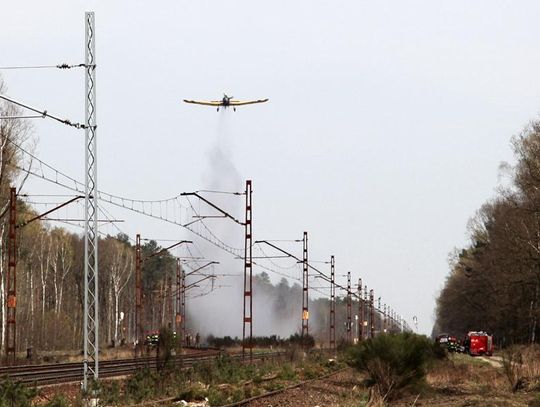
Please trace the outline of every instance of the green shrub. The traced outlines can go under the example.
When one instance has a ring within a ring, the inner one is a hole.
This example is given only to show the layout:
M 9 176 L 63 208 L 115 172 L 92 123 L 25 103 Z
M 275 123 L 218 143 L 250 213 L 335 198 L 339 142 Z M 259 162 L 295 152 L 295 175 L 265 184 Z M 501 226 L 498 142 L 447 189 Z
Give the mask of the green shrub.
M 212 406 L 219 406 L 227 403 L 227 396 L 224 392 L 217 388 L 213 387 L 209 389 L 208 394 L 208 401 L 211 407 Z
M 178 343 L 176 335 L 172 330 L 166 327 L 162 327 L 160 330 L 158 346 L 157 347 L 157 352 L 158 370 L 172 367 L 172 351 L 178 347 Z
M 148 369 L 141 369 L 128 379 L 125 388 L 125 394 L 127 399 L 139 402 L 151 397 L 156 393 L 156 386 L 159 381 L 156 373 Z
M 195 383 L 184 389 L 177 395 L 177 399 L 188 401 L 199 401 L 203 400 L 208 396 L 208 392 L 203 385 L 198 383 Z
M 193 364 L 192 370 L 193 374 L 192 380 L 198 380 L 205 383 L 211 383 L 213 382 L 215 367 L 213 363 L 206 361 L 201 362 L 197 362 Z
M 103 404 L 108 405 L 117 405 L 120 401 L 120 387 L 118 381 L 114 381 L 109 384 L 103 383 L 100 394 L 100 399 Z
M 426 372 L 426 365 L 435 358 L 433 344 L 427 337 L 409 333 L 381 335 L 360 343 L 349 350 L 349 364 L 358 370 L 368 374 L 368 385 L 373 386 L 384 400 L 392 399 L 398 396 L 400 392 L 410 386 L 418 384 L 424 380 Z
M 288 364 L 286 364 L 282 366 L 281 371 L 279 377 L 283 380 L 294 380 L 297 376 L 296 372 L 292 366 Z
M 33 399 L 37 396 L 38 392 L 36 388 L 26 386 L 6 376 L 0 383 L 0 407 L 12 407 L 10 406 L 24 407 L 31 406 Z
M 69 407 L 71 404 L 66 398 L 60 395 L 55 395 L 51 400 L 44 405 L 46 407 Z

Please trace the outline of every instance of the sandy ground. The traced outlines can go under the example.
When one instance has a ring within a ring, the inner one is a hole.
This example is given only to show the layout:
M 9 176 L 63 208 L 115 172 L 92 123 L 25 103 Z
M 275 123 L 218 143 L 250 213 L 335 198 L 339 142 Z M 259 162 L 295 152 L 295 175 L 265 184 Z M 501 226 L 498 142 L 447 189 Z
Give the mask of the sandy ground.
M 361 394 L 359 376 L 349 369 L 325 379 L 313 381 L 300 387 L 288 390 L 282 393 L 256 400 L 246 405 L 253 407 L 286 407 L 290 406 L 299 407 L 311 407 L 318 406 L 322 407 L 353 406 L 360 406 L 362 400 L 366 401 L 365 394 Z
M 527 387 L 513 394 L 497 359 L 472 358 L 460 355 L 442 363 L 428 373 L 427 384 L 417 391 L 402 395 L 400 399 L 390 402 L 384 405 L 397 407 L 414 406 L 461 407 L 479 406 L 492 407 L 540 407 L 540 387 Z M 366 406 L 369 398 L 369 390 L 362 385 L 364 376 L 350 368 L 326 378 L 312 381 L 301 386 L 273 395 L 258 399 L 244 405 L 255 407 L 318 407 L 354 407 Z M 79 393 L 76 386 L 66 385 L 43 390 L 44 400 L 59 392 L 69 397 L 74 397 Z M 164 401 L 144 404 L 150 406 L 179 405 Z M 374 403 L 373 407 L 383 407 Z

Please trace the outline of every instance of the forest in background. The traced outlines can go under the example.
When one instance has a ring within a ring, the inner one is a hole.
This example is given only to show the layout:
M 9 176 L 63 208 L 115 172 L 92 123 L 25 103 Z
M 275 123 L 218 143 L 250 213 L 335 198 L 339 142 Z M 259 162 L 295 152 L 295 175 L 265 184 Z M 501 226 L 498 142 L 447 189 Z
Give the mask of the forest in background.
M 468 231 L 470 242 L 466 247 L 457 249 L 450 256 L 450 272 L 437 300 L 436 319 L 434 334 L 444 332 L 461 337 L 471 330 L 483 330 L 494 334 L 496 342 L 502 345 L 536 342 L 539 333 L 540 267 L 540 121 L 533 121 L 520 134 L 512 138 L 512 145 L 516 163 L 513 167 L 507 164 L 500 167 L 509 178 L 509 185 L 499 189 L 495 197 L 484 204 L 469 222 Z

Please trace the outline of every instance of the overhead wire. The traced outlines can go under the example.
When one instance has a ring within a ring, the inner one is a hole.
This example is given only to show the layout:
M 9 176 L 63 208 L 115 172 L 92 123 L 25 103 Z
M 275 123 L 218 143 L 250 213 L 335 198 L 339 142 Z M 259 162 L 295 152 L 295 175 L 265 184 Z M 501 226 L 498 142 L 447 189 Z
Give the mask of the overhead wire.
M 294 268 L 297 267 L 298 263 L 296 262 L 293 264 L 287 267 L 278 265 L 275 261 L 273 261 L 271 257 L 262 249 L 261 245 L 254 245 L 255 248 L 260 251 L 261 254 L 275 267 L 285 270 L 289 270 Z
M 57 121 L 63 124 L 79 129 L 85 129 L 88 127 L 84 124 L 70 121 L 69 119 L 63 119 L 55 115 L 50 114 L 47 110 L 40 110 L 6 96 L 0 94 L 0 98 L 6 101 L 24 108 L 33 112 L 38 113 L 43 116 Z
M 0 67 L 0 70 L 10 70 L 33 69 L 48 69 L 52 68 L 57 69 L 70 69 L 80 67 L 86 67 L 86 64 L 83 63 L 79 64 L 72 65 L 65 63 L 61 63 L 63 64 L 51 65 L 40 65 L 12 66 L 4 66 Z
M 162 213 L 158 216 L 153 213 L 153 204 L 168 202 L 176 202 L 182 211 L 183 206 L 178 201 L 180 195 L 165 199 L 157 200 L 136 200 L 98 191 L 98 197 L 100 200 L 128 210 L 184 227 L 203 239 L 223 250 L 241 258 L 242 249 L 232 247 L 224 242 L 214 234 L 202 219 L 197 221 L 206 231 L 208 235 L 196 230 L 188 225 L 180 223 L 175 219 L 173 220 L 164 218 Z M 17 143 L 10 139 L 6 140 L 12 144 L 29 157 L 36 161 L 39 165 L 40 172 L 19 165 L 9 164 L 12 166 L 29 174 L 53 183 L 57 185 L 79 193 L 84 193 L 84 187 L 82 183 L 46 163 Z M 258 263 L 253 262 L 254 265 L 284 277 L 291 280 L 297 279 Z M 325 280 L 330 281 L 329 277 L 312 265 L 308 263 L 308 267 L 320 274 Z M 198 215 L 198 213 L 188 199 L 189 206 L 193 212 Z M 114 222 L 110 222 L 119 232 L 124 233 Z M 336 283 L 337 288 L 347 291 L 348 289 Z M 74 224 L 70 222 L 61 222 L 78 227 L 82 226 L 79 224 Z M 45 169 L 53 172 L 53 177 L 45 173 Z M 134 207 L 135 203 L 142 205 L 142 209 Z M 150 212 L 146 211 L 145 204 L 150 205 Z M 352 292 L 353 297 L 359 297 L 356 293 Z M 112 220 L 106 215 L 105 215 L 108 220 Z M 125 204 L 131 203 L 131 207 Z

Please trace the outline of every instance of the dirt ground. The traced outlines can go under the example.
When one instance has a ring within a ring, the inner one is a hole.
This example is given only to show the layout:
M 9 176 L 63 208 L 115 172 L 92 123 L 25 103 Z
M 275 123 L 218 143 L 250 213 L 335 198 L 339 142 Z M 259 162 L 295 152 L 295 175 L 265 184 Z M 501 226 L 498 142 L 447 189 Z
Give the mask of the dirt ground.
M 459 355 L 431 369 L 427 377 L 427 385 L 416 391 L 403 395 L 399 399 L 383 404 L 372 403 L 372 407 L 393 406 L 399 407 L 412 406 L 465 407 L 473 406 L 484 407 L 540 407 L 540 392 L 535 389 L 525 388 L 515 393 L 511 393 L 509 384 L 503 373 L 499 362 L 493 363 L 463 355 Z M 247 405 L 254 407 L 266 407 L 289 406 L 300 407 L 331 406 L 356 407 L 368 405 L 369 395 L 369 390 L 362 386 L 363 376 L 351 369 L 328 378 L 312 382 L 304 386 L 286 391 L 282 393 L 253 401 Z
M 341 406 L 348 407 L 364 405 L 367 400 L 367 394 L 364 389 L 360 390 L 360 377 L 350 369 L 325 379 L 313 381 L 303 386 L 288 390 L 278 394 L 253 401 L 246 405 L 253 407 L 309 407 L 319 406 L 322 407 L 333 407 Z
M 386 404 L 371 403 L 370 407 L 394 406 L 399 407 L 420 406 L 455 407 L 540 407 L 540 386 L 529 382 L 514 394 L 510 390 L 510 386 L 499 361 L 495 359 L 497 363 L 463 355 L 457 355 L 432 367 L 427 376 L 426 384 Z M 369 389 L 363 385 L 364 376 L 350 368 L 326 378 L 312 381 L 304 385 L 252 401 L 244 405 L 254 407 L 353 407 L 368 406 L 369 396 Z M 41 402 L 51 398 L 53 394 L 60 392 L 72 400 L 78 395 L 78 387 L 71 385 L 65 385 L 58 387 L 43 388 Z M 160 401 L 143 405 L 151 406 L 156 405 L 162 406 L 179 404 Z

